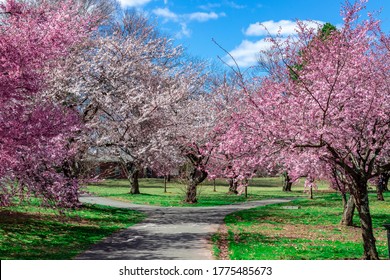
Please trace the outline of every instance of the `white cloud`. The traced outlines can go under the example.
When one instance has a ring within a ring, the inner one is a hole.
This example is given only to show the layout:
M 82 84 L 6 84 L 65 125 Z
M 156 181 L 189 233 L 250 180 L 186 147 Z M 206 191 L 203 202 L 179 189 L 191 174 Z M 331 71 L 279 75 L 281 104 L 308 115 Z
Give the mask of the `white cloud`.
M 181 27 L 181 31 L 176 34 L 176 38 L 180 38 L 178 39 L 185 37 L 190 37 L 191 35 L 191 30 L 187 28 L 187 24 L 185 23 L 180 23 Z
M 204 22 L 226 16 L 226 14 L 224 13 L 220 13 L 218 14 L 214 12 L 207 13 L 203 12 L 196 12 L 188 14 L 177 14 L 173 12 L 166 7 L 167 8 L 159 8 L 155 9 L 152 11 L 155 15 L 163 18 L 168 21 L 180 22 L 181 24 L 187 22 L 193 21 Z
M 178 15 L 171 11 L 167 8 L 156 8 L 158 9 L 154 9 L 153 12 L 154 14 L 167 20 L 177 21 L 179 17 Z
M 262 51 L 267 51 L 272 47 L 272 43 L 264 38 L 256 41 L 244 40 L 237 47 L 230 51 L 230 53 L 240 67 L 248 67 L 256 65 L 259 57 Z M 268 35 L 275 35 L 279 34 L 282 36 L 281 43 L 283 43 L 287 38 L 287 36 L 296 34 L 299 25 L 296 22 L 288 20 L 281 20 L 277 22 L 270 20 L 271 21 L 259 22 L 250 25 L 244 32 L 245 35 L 250 36 L 260 36 L 264 37 Z M 307 27 L 316 29 L 325 23 L 320 21 L 302 21 Z M 225 56 L 225 60 L 229 65 L 234 66 L 234 61 L 229 56 Z
M 222 6 L 220 3 L 206 3 L 208 4 L 200 5 L 199 7 L 200 9 L 205 10 L 210 10 L 216 8 L 218 8 Z
M 220 13 L 218 14 L 214 12 L 208 12 L 210 13 L 202 12 L 196 12 L 188 14 L 177 14 L 172 11 L 167 7 L 163 8 L 157 8 L 151 11 L 153 14 L 161 18 L 166 22 L 171 21 L 180 24 L 181 30 L 176 34 L 176 38 L 191 37 L 191 31 L 186 24 L 193 21 L 200 22 L 206 22 L 210 20 L 214 20 L 227 15 L 224 13 Z
M 196 12 L 188 14 L 176 14 L 168 9 L 169 8 L 158 8 L 153 10 L 154 14 L 167 20 L 175 21 L 179 21 L 179 20 L 183 22 L 186 21 L 192 21 L 205 22 L 210 20 L 217 19 L 226 15 L 225 13 L 221 13 L 217 14 L 214 12 L 207 13 L 201 12 Z
M 144 5 L 152 1 L 153 0 L 119 0 L 120 4 L 125 7 L 139 7 Z
M 247 7 L 244 5 L 240 5 L 236 3 L 233 1 L 227 1 L 226 4 L 232 8 L 237 9 L 243 9 Z
M 191 21 L 195 21 L 204 22 L 215 19 L 217 19 L 220 17 L 225 16 L 227 15 L 223 13 L 217 14 L 214 12 L 207 13 L 201 12 L 195 12 L 184 16 L 186 17 Z
M 254 66 L 257 62 L 257 60 L 260 54 L 260 51 L 269 49 L 272 45 L 272 43 L 265 40 L 266 39 L 261 39 L 261 40 L 254 42 L 247 40 L 243 40 L 240 45 L 233 49 L 230 53 L 234 58 L 237 63 L 240 67 L 247 67 Z M 229 56 L 225 56 L 226 63 L 232 66 L 235 65 L 233 60 Z
M 166 21 L 172 21 L 177 23 L 180 24 L 181 30 L 174 36 L 177 38 L 190 37 L 191 35 L 191 31 L 187 26 L 186 19 L 190 16 L 181 14 L 177 14 L 173 12 L 167 8 L 157 8 L 152 11 L 155 15 L 160 17 L 164 19 Z
M 247 7 L 248 6 L 238 4 L 233 1 L 229 1 L 225 0 L 226 1 L 221 1 L 217 3 L 212 3 L 210 2 L 199 6 L 200 9 L 210 11 L 208 10 L 212 10 L 216 8 L 221 8 L 219 7 L 226 6 L 235 9 L 243 9 Z
M 244 32 L 245 35 L 250 36 L 265 36 L 269 34 L 271 35 L 275 35 L 279 34 L 283 36 L 287 36 L 295 34 L 298 28 L 298 26 L 296 22 L 288 20 L 281 20 L 277 22 L 270 20 L 271 21 L 259 22 L 251 24 Z M 317 28 L 325 23 L 318 21 L 302 21 L 307 27 L 312 28 Z

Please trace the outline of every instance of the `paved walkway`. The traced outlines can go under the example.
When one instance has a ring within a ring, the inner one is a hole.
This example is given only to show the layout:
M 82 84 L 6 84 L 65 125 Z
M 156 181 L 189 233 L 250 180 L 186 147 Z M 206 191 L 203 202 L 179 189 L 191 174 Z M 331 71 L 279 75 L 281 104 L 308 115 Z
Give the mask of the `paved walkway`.
M 293 199 L 272 199 L 260 201 L 253 201 L 240 204 L 212 207 L 159 207 L 126 203 L 106 198 L 96 197 L 82 197 L 81 202 L 86 203 L 99 204 L 108 206 L 138 210 L 146 213 L 148 217 L 140 223 L 126 229 L 118 232 L 100 242 L 85 252 L 76 257 L 76 259 L 85 260 L 89 259 L 96 260 L 110 259 L 117 260 L 194 260 L 202 260 L 213 259 L 212 252 L 212 246 L 210 242 L 210 236 L 217 231 L 223 220 L 226 215 L 236 211 L 271 204 L 287 202 Z

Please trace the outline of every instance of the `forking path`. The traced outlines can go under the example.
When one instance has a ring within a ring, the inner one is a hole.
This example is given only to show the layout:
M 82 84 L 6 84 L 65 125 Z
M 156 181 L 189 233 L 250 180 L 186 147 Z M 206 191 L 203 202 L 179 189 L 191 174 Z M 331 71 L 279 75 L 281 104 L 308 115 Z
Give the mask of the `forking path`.
M 147 218 L 140 223 L 118 232 L 104 239 L 76 257 L 76 259 L 83 260 L 209 260 L 213 259 L 211 242 L 210 238 L 212 234 L 217 232 L 219 227 L 223 224 L 224 217 L 229 214 L 237 211 L 272 204 L 288 202 L 294 199 L 270 199 L 223 206 L 207 207 L 160 207 L 134 204 L 123 202 L 101 197 L 86 196 L 79 199 L 84 203 L 97 204 L 120 208 L 132 209 L 140 211 L 146 214 Z

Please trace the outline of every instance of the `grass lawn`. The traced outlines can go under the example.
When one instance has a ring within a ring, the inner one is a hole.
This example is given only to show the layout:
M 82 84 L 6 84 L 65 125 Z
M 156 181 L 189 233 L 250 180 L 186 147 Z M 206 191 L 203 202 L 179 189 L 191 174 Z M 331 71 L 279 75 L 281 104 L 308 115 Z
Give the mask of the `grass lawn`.
M 84 206 L 77 210 L 68 211 L 65 215 L 60 215 L 52 210 L 39 208 L 35 204 L 30 206 L 0 207 L 0 260 L 13 259 L 22 259 L 26 260 L 35 259 L 44 259 L 48 260 L 53 259 L 71 259 L 105 237 L 120 229 L 125 228 L 141 221 L 145 216 L 139 212 L 125 209 L 116 209 L 102 206 L 88 205 Z
M 227 229 L 213 236 L 216 257 L 228 255 L 228 259 L 261 260 L 289 260 L 296 259 L 300 260 L 353 259 L 360 259 L 363 255 L 362 239 L 359 219 L 356 212 L 354 219 L 356 227 L 344 227 L 339 225 L 342 211 L 342 203 L 339 195 L 330 193 L 317 195 L 314 200 L 302 198 L 284 205 L 299 206 L 299 209 L 282 209 L 280 205 L 271 205 L 237 212 L 227 216 L 225 220 Z M 373 221 L 374 233 L 377 240 L 377 247 L 381 259 L 388 259 L 386 232 L 382 225 L 390 222 L 390 193 L 385 194 L 385 202 L 378 202 L 373 192 L 370 196 L 370 208 Z
M 200 186 L 198 196 L 199 203 L 193 206 L 213 206 L 243 202 L 247 200 L 256 200 L 281 197 L 297 197 L 294 201 L 284 205 L 299 206 L 299 209 L 281 209 L 281 205 L 271 205 L 233 213 L 225 218 L 226 232 L 222 231 L 213 236 L 216 257 L 225 255 L 232 259 L 356 259 L 361 257 L 363 253 L 360 227 L 345 228 L 339 225 L 342 211 L 341 199 L 339 195 L 329 190 L 325 183 L 319 183 L 319 191 L 314 192 L 314 200 L 307 199 L 308 195 L 303 192 L 303 181 L 293 186 L 291 193 L 286 193 L 281 190 L 283 178 L 254 178 L 249 184 L 248 197 L 228 194 L 228 185 L 226 180 L 216 180 L 216 192 L 213 191 L 213 182 L 207 181 Z M 20 206 L 0 208 L 0 259 L 70 259 L 115 231 L 139 222 L 145 217 L 138 212 L 101 206 L 87 205 L 77 210 L 67 212 L 65 216 L 48 209 L 43 209 L 34 204 L 29 206 Z M 163 179 L 140 179 L 141 195 L 129 195 L 129 184 L 127 180 L 107 180 L 88 186 L 86 190 L 97 195 L 134 203 L 167 206 L 189 206 L 183 203 L 185 190 L 183 185 L 173 181 L 168 183 L 168 192 L 164 194 Z M 370 195 L 370 204 L 380 258 L 387 258 L 387 248 L 386 233 L 381 224 L 390 222 L 390 193 L 385 193 L 386 202 L 378 202 L 373 191 Z M 359 226 L 359 220 L 356 213 L 355 222 Z
M 164 206 L 172 206 L 176 207 L 185 206 L 213 206 L 230 204 L 243 202 L 247 200 L 257 200 L 280 197 L 308 197 L 303 192 L 303 180 L 292 187 L 292 192 L 287 193 L 282 191 L 283 178 L 279 177 L 271 178 L 255 178 L 249 182 L 248 193 L 248 199 L 243 195 L 240 196 L 228 194 L 228 184 L 226 180 L 216 180 L 216 193 L 214 190 L 212 181 L 206 181 L 198 187 L 198 203 L 193 205 L 186 204 L 183 202 L 185 194 L 185 186 L 175 181 L 168 182 L 167 189 L 167 193 L 164 193 L 163 179 L 140 179 L 140 195 L 133 195 L 129 193 L 129 182 L 126 180 L 105 180 L 96 184 L 90 185 L 85 189 L 89 192 L 99 196 L 104 196 L 123 201 L 127 201 L 139 204 L 146 204 Z M 328 187 L 325 183 L 320 183 L 318 188 L 322 191 L 327 191 Z

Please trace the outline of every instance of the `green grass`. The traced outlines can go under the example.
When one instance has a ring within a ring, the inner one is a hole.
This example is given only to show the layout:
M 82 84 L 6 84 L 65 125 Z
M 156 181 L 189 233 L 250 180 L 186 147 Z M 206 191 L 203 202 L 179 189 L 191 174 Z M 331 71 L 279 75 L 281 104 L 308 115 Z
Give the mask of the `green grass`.
M 54 259 L 58 260 L 63 259 L 70 259 L 85 250 L 105 237 L 120 229 L 126 228 L 141 221 L 145 216 L 139 212 L 125 209 L 117 209 L 103 206 L 91 205 L 86 205 L 77 210 L 67 211 L 65 215 L 59 215 L 58 212 L 48 209 L 43 209 L 34 204 L 27 206 L 4 207 L 0 208 L 0 260 L 13 259 L 22 259 L 26 260 L 35 259 Z
M 217 191 L 214 193 L 212 182 L 207 181 L 199 187 L 199 203 L 195 206 L 212 206 L 243 202 L 247 200 L 256 200 L 279 197 L 297 197 L 295 201 L 283 205 L 295 205 L 301 207 L 295 210 L 281 209 L 281 205 L 271 205 L 234 213 L 224 218 L 229 232 L 226 237 L 229 257 L 235 259 L 354 259 L 362 257 L 361 230 L 357 227 L 347 228 L 339 226 L 342 209 L 340 196 L 328 190 L 328 186 L 324 183 L 319 184 L 319 191 L 314 192 L 314 200 L 307 199 L 307 194 L 303 193 L 303 182 L 294 185 L 291 193 L 282 192 L 281 187 L 283 182 L 282 178 L 257 178 L 250 181 L 247 197 L 227 194 L 228 186 L 226 180 L 217 180 Z M 142 220 L 145 216 L 135 211 L 99 206 L 86 205 L 77 210 L 67 212 L 65 216 L 51 210 L 40 208 L 35 204 L 28 206 L 0 208 L 0 259 L 70 259 L 112 233 Z M 164 194 L 163 179 L 140 179 L 141 195 L 129 195 L 129 183 L 125 180 L 107 180 L 88 186 L 87 190 L 98 195 L 134 203 L 167 206 L 188 206 L 183 203 L 184 195 L 184 186 L 176 182 L 168 182 L 168 192 Z M 382 224 L 390 221 L 390 193 L 385 194 L 385 202 L 376 202 L 375 193 L 370 193 L 370 204 L 380 258 L 385 258 L 387 254 L 386 234 Z M 213 235 L 214 244 L 221 244 L 221 234 Z M 221 248 L 214 247 L 217 255 Z M 354 223 L 359 224 L 357 215 Z
M 352 259 L 360 259 L 363 255 L 362 241 L 359 220 L 356 212 L 354 219 L 356 227 L 344 227 L 339 225 L 342 211 L 342 203 L 339 195 L 330 193 L 318 194 L 314 200 L 302 198 L 283 205 L 299 206 L 299 209 L 282 209 L 280 205 L 271 205 L 237 212 L 227 216 L 225 220 L 228 231 L 226 238 L 229 258 L 235 260 L 239 259 L 250 260 L 290 260 L 297 259 L 301 260 Z M 377 201 L 374 192 L 370 196 L 370 208 L 373 221 L 374 233 L 377 240 L 377 247 L 381 259 L 388 258 L 386 231 L 385 231 L 382 224 L 390 222 L 390 193 L 385 194 L 385 202 Z M 213 238 L 216 257 L 220 252 L 216 245 L 222 237 L 218 232 Z
M 250 180 L 248 190 L 248 199 L 243 195 L 240 196 L 228 194 L 228 184 L 226 180 L 221 179 L 216 181 L 216 192 L 213 191 L 213 181 L 206 181 L 198 187 L 198 203 L 191 205 L 184 203 L 185 190 L 185 186 L 175 181 L 168 182 L 167 193 L 164 193 L 163 179 L 140 179 L 140 195 L 133 195 L 129 193 L 129 182 L 126 180 L 105 180 L 96 184 L 89 185 L 86 190 L 96 195 L 107 197 L 123 201 L 127 201 L 138 204 L 145 204 L 163 206 L 171 206 L 175 207 L 186 206 L 216 206 L 243 202 L 249 200 L 260 200 L 269 198 L 286 197 L 305 197 L 308 195 L 303 193 L 303 180 L 292 187 L 293 191 L 288 193 L 282 191 L 283 178 L 279 177 L 271 178 L 257 178 Z M 320 183 L 319 188 L 321 192 L 327 191 L 328 187 L 325 183 Z

